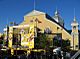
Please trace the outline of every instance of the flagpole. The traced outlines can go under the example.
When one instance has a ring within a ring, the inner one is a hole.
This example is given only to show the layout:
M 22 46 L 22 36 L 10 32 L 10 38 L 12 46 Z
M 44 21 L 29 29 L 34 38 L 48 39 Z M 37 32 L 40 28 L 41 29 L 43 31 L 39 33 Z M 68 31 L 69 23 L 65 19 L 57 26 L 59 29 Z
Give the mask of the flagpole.
M 35 9 L 35 0 L 34 1 L 34 11 Z
M 74 9 L 74 18 L 75 16 L 75 7 Z

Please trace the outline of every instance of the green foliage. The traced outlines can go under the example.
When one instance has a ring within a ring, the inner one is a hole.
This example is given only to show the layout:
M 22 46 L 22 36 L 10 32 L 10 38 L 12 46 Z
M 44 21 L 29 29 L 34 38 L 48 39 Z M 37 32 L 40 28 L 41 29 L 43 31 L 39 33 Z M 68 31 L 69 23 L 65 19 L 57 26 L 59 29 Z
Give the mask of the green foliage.
M 62 49 L 62 50 L 66 51 L 70 50 L 70 41 L 69 40 L 65 40 L 61 39 L 63 40 L 53 39 L 53 46 L 56 47 L 61 47 Z
M 58 40 L 53 40 L 53 46 L 60 47 L 61 46 L 61 42 Z
M 70 41 L 68 40 L 62 40 L 62 47 L 65 47 L 70 46 Z
M 48 36 L 45 34 L 38 34 L 38 36 L 35 40 L 35 48 L 41 48 L 45 49 L 47 47 L 48 48 L 49 47 L 49 43 Z
M 3 40 L 0 40 L 0 44 L 3 44 Z
M 70 47 L 70 41 L 68 40 L 62 40 L 62 50 L 65 51 L 70 51 L 71 50 Z

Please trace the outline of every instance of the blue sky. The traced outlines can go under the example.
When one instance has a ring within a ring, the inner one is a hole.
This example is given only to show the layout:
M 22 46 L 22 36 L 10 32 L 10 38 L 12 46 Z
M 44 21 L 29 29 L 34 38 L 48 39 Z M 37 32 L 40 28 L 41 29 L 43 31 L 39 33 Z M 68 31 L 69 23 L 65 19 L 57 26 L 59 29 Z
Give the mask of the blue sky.
M 36 6 L 36 10 L 38 10 L 46 13 L 50 15 L 50 16 L 54 16 L 54 12 L 55 12 L 57 6 L 57 10 L 58 9 L 61 16 L 64 20 L 65 24 L 65 26 L 67 29 L 71 29 L 71 22 L 73 21 L 74 13 L 74 7 L 75 9 L 75 13 L 77 20 L 79 23 L 80 25 L 80 0 L 35 0 Z M 34 3 L 33 4 L 34 0 L 0 0 L 0 32 L 3 32 L 3 28 L 6 27 L 7 23 L 8 25 L 9 23 L 14 21 L 19 24 L 20 23 L 23 21 L 23 16 L 33 10 L 34 8 L 33 9 L 34 5 L 33 7 Z

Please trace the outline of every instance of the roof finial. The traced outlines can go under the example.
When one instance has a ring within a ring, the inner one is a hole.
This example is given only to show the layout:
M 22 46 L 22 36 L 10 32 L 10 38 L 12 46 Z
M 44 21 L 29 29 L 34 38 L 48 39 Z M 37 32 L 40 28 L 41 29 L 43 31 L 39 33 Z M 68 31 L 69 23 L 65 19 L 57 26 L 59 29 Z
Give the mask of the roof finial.
M 58 15 L 59 13 L 57 7 L 56 8 L 55 15 Z
M 75 7 L 74 10 L 74 21 L 76 21 L 75 11 Z

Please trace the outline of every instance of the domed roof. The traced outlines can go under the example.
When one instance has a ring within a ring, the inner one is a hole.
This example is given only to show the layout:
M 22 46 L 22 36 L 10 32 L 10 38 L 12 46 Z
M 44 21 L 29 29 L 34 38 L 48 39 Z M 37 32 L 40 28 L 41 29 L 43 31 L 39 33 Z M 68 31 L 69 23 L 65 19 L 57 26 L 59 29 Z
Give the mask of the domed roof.
M 60 15 L 59 14 L 58 10 L 57 9 L 53 18 L 55 21 L 59 23 L 63 26 L 64 22 Z

